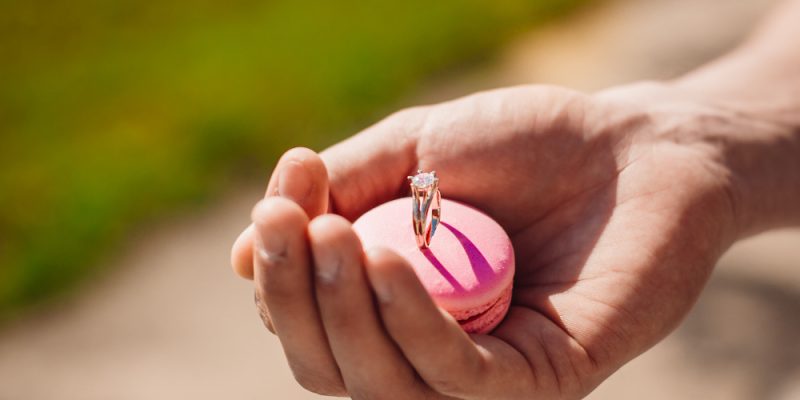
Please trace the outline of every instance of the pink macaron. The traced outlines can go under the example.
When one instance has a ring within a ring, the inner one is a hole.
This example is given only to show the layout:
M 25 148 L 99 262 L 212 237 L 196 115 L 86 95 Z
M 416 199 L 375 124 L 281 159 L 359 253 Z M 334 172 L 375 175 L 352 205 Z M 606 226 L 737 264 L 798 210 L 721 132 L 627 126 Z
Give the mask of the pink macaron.
M 384 247 L 394 250 L 408 261 L 436 304 L 451 314 L 467 333 L 488 333 L 502 321 L 510 305 L 515 265 L 513 247 L 507 234 L 492 218 L 474 208 L 455 201 L 445 199 L 441 201 L 442 218 L 428 249 L 420 249 L 416 244 L 411 215 L 412 204 L 410 198 L 401 198 L 383 204 L 362 215 L 352 226 L 361 240 L 365 250 L 374 247 Z

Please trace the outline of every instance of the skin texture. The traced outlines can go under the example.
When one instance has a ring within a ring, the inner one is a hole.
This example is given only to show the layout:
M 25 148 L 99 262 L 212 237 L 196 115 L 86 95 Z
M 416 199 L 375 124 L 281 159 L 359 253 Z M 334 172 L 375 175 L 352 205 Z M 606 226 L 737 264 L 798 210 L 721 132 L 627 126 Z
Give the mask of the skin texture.
M 259 310 L 268 328 L 279 337 L 297 382 L 312 392 L 357 398 L 580 399 L 627 361 L 649 348 L 674 329 L 696 300 L 718 257 L 738 238 L 774 227 L 799 223 L 800 127 L 792 96 L 745 94 L 741 76 L 765 77 L 758 69 L 797 61 L 796 55 L 770 51 L 776 32 L 767 30 L 741 51 L 703 70 L 671 83 L 638 83 L 589 95 L 555 87 L 527 86 L 484 92 L 446 103 L 402 111 L 318 155 L 307 149 L 290 149 L 278 163 L 263 200 L 252 211 L 253 224 L 237 239 L 232 252 L 233 269 L 243 277 L 254 279 Z M 512 304 L 508 316 L 491 335 L 466 335 L 451 317 L 436 307 L 403 259 L 386 249 L 364 253 L 350 223 L 361 214 L 384 201 L 407 195 L 405 177 L 419 168 L 438 171 L 443 195 L 478 207 L 501 224 L 513 241 L 517 266 Z M 773 62 L 747 62 L 755 52 Z M 800 82 L 793 76 L 784 78 L 784 91 L 796 88 L 785 82 Z M 769 192 L 769 208 L 755 195 Z M 781 68 L 786 74 L 800 72 L 799 68 Z M 790 23 L 775 29 L 796 30 Z

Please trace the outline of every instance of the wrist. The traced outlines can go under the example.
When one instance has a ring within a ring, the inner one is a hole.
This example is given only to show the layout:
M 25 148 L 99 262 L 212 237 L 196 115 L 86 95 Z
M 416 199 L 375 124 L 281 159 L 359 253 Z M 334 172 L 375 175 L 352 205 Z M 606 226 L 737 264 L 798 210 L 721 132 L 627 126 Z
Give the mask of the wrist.
M 737 239 L 775 228 L 800 225 L 800 103 L 780 94 L 786 91 L 775 92 L 773 97 L 757 92 L 748 95 L 738 80 L 726 88 L 723 70 L 713 79 L 702 79 L 706 71 L 672 82 L 674 88 L 713 110 L 711 118 L 700 118 L 703 140 L 713 148 L 712 154 L 726 175 L 726 188 L 731 199 Z
M 724 143 L 722 153 L 723 161 L 731 176 L 732 188 L 738 201 L 737 206 L 739 231 L 741 236 L 746 236 L 777 228 L 800 225 L 800 130 L 786 126 L 751 120 L 741 125 L 741 130 Z

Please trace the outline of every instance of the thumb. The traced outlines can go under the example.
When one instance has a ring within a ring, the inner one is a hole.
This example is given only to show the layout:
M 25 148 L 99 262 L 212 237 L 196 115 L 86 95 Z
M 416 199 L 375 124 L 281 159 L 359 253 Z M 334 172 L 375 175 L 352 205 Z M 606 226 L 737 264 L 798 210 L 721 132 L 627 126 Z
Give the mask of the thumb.
M 321 158 L 313 151 L 309 149 L 298 147 L 286 151 L 274 169 L 264 197 L 279 196 L 295 201 L 306 213 L 310 220 L 327 211 L 329 195 L 327 171 Z M 252 249 L 254 231 L 251 225 L 246 228 L 235 241 L 231 251 L 231 263 L 235 273 L 250 280 L 253 276 Z
M 408 189 L 406 177 L 416 169 L 418 161 L 416 151 L 418 134 L 427 119 L 428 108 L 418 107 L 398 112 L 357 134 L 327 149 L 320 154 L 327 169 L 330 183 L 329 209 L 351 221 L 370 209 L 382 203 L 407 194 Z
M 306 213 L 310 220 L 328 210 L 328 173 L 322 160 L 314 151 L 307 148 L 297 147 L 285 152 L 274 169 L 264 197 L 279 196 L 295 201 Z

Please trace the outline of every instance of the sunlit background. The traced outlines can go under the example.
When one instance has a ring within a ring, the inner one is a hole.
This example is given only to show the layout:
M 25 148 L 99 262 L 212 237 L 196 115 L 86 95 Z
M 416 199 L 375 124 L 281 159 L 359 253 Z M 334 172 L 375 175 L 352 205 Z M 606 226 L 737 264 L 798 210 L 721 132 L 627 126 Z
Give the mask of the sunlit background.
M 531 82 L 560 84 L 587 91 L 639 79 L 671 78 L 722 53 L 740 41 L 775 1 L 675 0 L 460 0 L 380 2 L 338 1 L 178 1 L 0 1 L 0 399 L 266 398 L 271 399 L 316 399 L 294 383 L 276 340 L 260 326 L 248 283 L 235 278 L 228 265 L 228 250 L 261 193 L 271 166 L 284 149 L 299 145 L 321 150 L 396 109 L 416 103 L 437 101 L 496 86 Z M 596 399 L 800 399 L 800 234 L 788 230 L 753 239 L 728 253 L 694 312 L 673 336 L 622 370 L 590 397 Z

